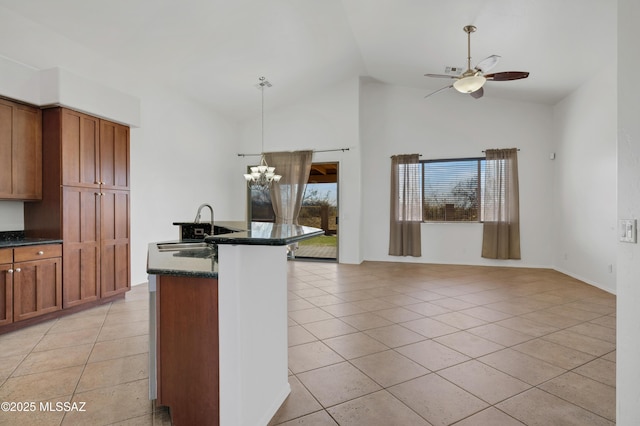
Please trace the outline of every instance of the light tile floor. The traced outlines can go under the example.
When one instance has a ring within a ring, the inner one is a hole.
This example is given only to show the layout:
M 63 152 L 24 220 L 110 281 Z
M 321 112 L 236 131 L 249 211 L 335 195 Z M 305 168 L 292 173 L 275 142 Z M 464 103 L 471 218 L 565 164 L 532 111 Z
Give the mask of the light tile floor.
M 0 425 L 48 426 L 53 425 L 171 425 L 167 409 L 154 409 L 148 398 L 148 294 L 146 285 L 134 286 L 125 299 L 0 336 L 0 402 L 14 403 L 11 408 L 23 411 L 0 411 Z
M 473 426 L 520 425 L 615 425 L 615 296 L 552 270 L 369 262 L 358 265 L 340 265 L 329 263 L 289 262 L 289 364 L 292 393 L 272 421 L 271 425 L 364 425 L 368 426 L 445 425 Z
M 615 425 L 615 296 L 551 270 L 368 262 L 359 265 L 313 262 L 289 262 L 289 364 L 292 392 L 270 424 L 295 425 L 457 425 L 461 426 L 506 425 Z M 148 398 L 148 313 L 147 286 L 135 286 L 126 299 L 23 330 L 0 336 L 0 401 L 36 403 L 36 412 L 0 412 L 0 425 L 170 425 L 166 409 L 154 409 Z M 83 403 L 85 412 L 40 410 L 41 403 Z

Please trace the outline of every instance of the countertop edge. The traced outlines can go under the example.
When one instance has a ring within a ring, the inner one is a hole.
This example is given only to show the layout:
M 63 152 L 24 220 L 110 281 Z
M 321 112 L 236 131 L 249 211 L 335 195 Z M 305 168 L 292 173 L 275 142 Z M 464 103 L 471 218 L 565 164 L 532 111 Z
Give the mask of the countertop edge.
M 216 272 L 187 271 L 178 270 L 170 269 L 155 269 L 147 268 L 147 275 L 160 275 L 177 276 L 181 276 L 197 278 L 207 278 L 218 279 L 218 273 Z
M 239 233 L 240 235 L 234 237 L 233 233 L 229 234 L 225 234 L 207 237 L 205 241 L 209 242 L 209 241 L 219 245 L 251 245 L 274 246 L 280 246 L 287 245 L 324 234 L 323 230 L 319 229 L 318 231 L 308 233 L 300 236 L 277 238 L 249 238 Z
M 0 249 L 7 248 L 11 248 L 27 246 L 42 245 L 46 245 L 59 244 L 63 243 L 63 239 L 31 239 L 27 240 L 8 240 L 0 241 Z

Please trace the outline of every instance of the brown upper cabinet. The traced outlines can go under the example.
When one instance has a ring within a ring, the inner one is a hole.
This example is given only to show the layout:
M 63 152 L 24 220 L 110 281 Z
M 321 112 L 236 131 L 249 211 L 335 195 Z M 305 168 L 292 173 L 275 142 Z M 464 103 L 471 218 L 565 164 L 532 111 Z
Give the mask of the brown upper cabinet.
M 88 187 L 100 186 L 111 189 L 129 189 L 129 128 L 121 125 L 71 110 L 61 108 L 45 112 L 45 130 L 60 131 L 60 139 L 62 143 L 62 152 L 64 156 L 62 163 L 62 185 Z M 50 126 L 50 121 L 58 121 L 59 125 Z
M 129 127 L 108 121 L 104 120 L 100 120 L 100 181 L 103 189 L 112 189 L 129 190 Z
M 39 200 L 42 196 L 42 154 L 41 109 L 3 99 L 0 99 L 0 199 L 21 200 Z

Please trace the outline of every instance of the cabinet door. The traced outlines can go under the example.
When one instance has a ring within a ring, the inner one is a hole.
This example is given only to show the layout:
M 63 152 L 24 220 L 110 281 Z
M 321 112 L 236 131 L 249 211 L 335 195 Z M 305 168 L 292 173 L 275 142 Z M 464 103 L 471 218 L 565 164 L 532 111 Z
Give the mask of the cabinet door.
M 129 191 L 103 190 L 101 198 L 101 248 L 100 252 L 101 258 L 101 296 L 105 297 L 128 291 L 130 287 L 130 249 L 129 226 Z
M 129 127 L 104 120 L 100 120 L 100 180 L 104 189 L 129 189 Z
M 13 112 L 13 104 L 0 99 L 0 198 L 10 198 L 12 194 L 12 134 Z
M 97 300 L 100 296 L 100 232 L 99 228 L 100 208 L 99 198 L 100 194 L 97 189 L 74 187 L 63 187 L 63 279 L 64 283 L 63 292 L 63 307 L 69 307 L 91 301 Z
M 91 116 L 67 109 L 61 109 L 61 116 L 62 174 L 62 184 L 67 185 L 91 187 L 96 187 L 100 182 L 98 165 L 99 161 L 99 119 Z
M 42 130 L 41 109 L 16 104 L 14 111 L 13 132 L 13 190 L 14 198 L 26 200 L 37 200 L 42 198 Z
M 14 321 L 19 321 L 62 309 L 62 262 L 60 258 L 52 258 L 36 261 L 14 263 L 13 302 L 13 311 Z
M 13 273 L 12 264 L 0 264 L 0 326 L 8 324 L 13 321 L 13 314 L 12 310 L 13 302 Z
M 42 134 L 41 113 L 40 109 L 0 99 L 0 199 L 38 200 L 42 198 Z

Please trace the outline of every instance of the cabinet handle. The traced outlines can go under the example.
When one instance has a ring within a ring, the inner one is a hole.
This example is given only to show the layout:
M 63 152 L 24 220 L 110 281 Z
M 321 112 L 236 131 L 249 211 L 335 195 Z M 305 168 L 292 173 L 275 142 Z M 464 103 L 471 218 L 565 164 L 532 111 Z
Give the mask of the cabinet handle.
M 9 269 L 8 268 L 7 273 L 11 274 L 15 272 L 14 271 L 13 269 Z
M 16 267 L 15 272 L 21 272 L 21 268 L 17 268 Z
M 39 251 L 38 250 L 37 255 L 44 255 L 44 251 Z

